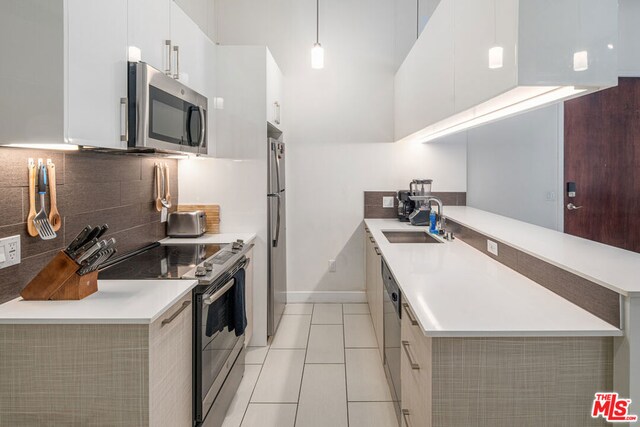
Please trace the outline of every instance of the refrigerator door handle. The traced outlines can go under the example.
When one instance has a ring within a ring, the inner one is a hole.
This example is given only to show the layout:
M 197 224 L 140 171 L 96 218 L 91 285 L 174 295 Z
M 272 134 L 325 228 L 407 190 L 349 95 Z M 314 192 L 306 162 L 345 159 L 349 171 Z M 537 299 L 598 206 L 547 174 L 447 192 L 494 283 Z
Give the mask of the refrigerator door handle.
M 276 174 L 276 192 L 280 192 L 282 188 L 281 189 L 280 180 L 280 162 L 278 154 L 278 144 L 274 142 L 273 141 L 271 145 L 274 158 L 275 162 Z
M 273 197 L 277 198 L 277 206 L 276 227 L 276 232 L 271 234 L 275 236 L 272 240 L 272 247 L 278 247 L 279 238 L 281 223 L 281 212 L 280 214 L 281 206 L 281 195 L 278 193 L 271 193 L 266 196 Z

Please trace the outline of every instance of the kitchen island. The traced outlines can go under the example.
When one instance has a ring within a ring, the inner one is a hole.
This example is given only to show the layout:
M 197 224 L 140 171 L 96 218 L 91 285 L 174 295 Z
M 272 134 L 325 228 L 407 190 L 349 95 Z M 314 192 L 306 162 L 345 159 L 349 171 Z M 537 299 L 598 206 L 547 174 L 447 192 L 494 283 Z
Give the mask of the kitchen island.
M 390 243 L 384 231 L 426 232 L 426 227 L 416 227 L 390 219 L 365 219 L 369 260 L 373 265 L 367 268 L 367 286 L 377 280 L 371 274 L 380 274 L 380 262 L 384 260 L 401 291 L 401 347 L 398 351 L 400 359 L 402 416 L 407 426 L 447 427 L 468 426 L 603 426 L 603 420 L 591 418 L 590 411 L 595 391 L 613 390 L 614 337 L 622 337 L 622 330 L 477 249 L 462 239 L 437 243 Z M 386 320 L 390 310 L 373 297 L 372 316 L 376 327 L 376 304 Z
M 23 301 L 21 297 L 0 306 L 0 425 L 23 426 L 48 425 L 88 426 L 190 426 L 192 422 L 192 290 L 198 282 L 194 280 L 98 281 L 98 292 L 78 301 Z

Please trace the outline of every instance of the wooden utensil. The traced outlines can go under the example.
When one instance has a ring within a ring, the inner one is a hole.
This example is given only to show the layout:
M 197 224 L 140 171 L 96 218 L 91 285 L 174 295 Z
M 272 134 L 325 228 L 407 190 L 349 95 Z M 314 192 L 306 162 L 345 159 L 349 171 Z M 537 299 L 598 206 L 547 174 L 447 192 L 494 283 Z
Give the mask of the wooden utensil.
M 57 197 L 55 164 L 49 160 L 47 162 L 47 166 L 49 182 L 50 209 L 49 216 L 49 220 L 54 231 L 58 231 L 60 229 L 62 221 L 61 222 L 61 217 L 57 208 Z
M 29 211 L 27 219 L 27 230 L 29 235 L 33 237 L 38 236 L 38 233 L 36 229 L 33 221 L 36 215 L 35 195 L 36 175 L 36 167 L 35 163 L 33 159 L 29 159 L 28 167 L 29 179 Z
M 161 181 L 162 179 L 161 175 L 162 171 L 159 164 L 157 162 L 155 165 L 156 191 L 155 206 L 157 211 L 162 211 L 162 185 Z
M 168 166 L 165 162 L 163 167 L 165 180 L 164 179 L 165 193 L 165 197 L 166 203 L 169 205 L 166 207 L 171 207 L 172 205 L 170 190 L 170 171 Z

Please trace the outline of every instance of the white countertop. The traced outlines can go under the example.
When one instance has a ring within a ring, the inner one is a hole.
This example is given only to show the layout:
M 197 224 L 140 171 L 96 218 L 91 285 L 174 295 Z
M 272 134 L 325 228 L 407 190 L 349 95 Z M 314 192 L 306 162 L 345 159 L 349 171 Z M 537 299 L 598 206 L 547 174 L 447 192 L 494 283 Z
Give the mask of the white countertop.
M 166 238 L 160 241 L 161 244 L 207 244 L 230 243 L 234 242 L 239 239 L 241 239 L 246 243 L 250 243 L 254 241 L 256 237 L 256 233 L 219 233 L 217 234 L 205 234 L 202 236 L 195 238 Z
M 456 206 L 446 206 L 444 210 L 445 216 L 467 227 L 575 274 L 626 296 L 640 296 L 640 254 L 560 232 L 502 216 L 470 207 Z
M 437 337 L 510 336 L 621 336 L 622 331 L 480 252 L 459 240 L 436 244 L 390 244 L 381 231 L 392 230 L 426 231 L 427 227 L 416 227 L 391 219 L 366 219 L 365 222 L 399 285 L 405 302 L 409 303 L 425 335 Z
M 28 301 L 18 298 L 0 305 L 0 324 L 148 324 L 153 322 L 188 293 L 198 284 L 196 280 L 99 280 L 97 292 L 81 300 L 75 301 Z

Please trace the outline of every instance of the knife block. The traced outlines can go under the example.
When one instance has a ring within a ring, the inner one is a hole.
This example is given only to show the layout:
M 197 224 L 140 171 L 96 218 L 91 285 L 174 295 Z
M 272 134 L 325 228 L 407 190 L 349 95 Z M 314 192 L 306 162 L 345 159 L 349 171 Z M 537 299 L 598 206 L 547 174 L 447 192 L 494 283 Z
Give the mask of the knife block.
M 32 279 L 22 291 L 21 295 L 24 300 L 80 300 L 97 291 L 97 282 L 98 272 L 96 271 L 81 276 L 76 273 L 82 267 L 72 259 L 62 250 Z

